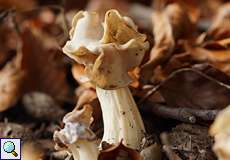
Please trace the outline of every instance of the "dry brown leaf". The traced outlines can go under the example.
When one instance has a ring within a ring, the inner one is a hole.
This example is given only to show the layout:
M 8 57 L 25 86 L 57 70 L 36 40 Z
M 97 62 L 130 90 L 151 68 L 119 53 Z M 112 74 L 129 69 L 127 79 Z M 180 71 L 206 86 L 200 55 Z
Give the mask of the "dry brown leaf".
M 200 17 L 201 13 L 201 11 L 199 3 L 200 3 L 199 0 L 191 0 L 193 1 L 187 0 L 167 0 L 169 4 L 170 3 L 179 3 L 187 12 L 190 18 L 193 23 L 196 23 Z
M 154 11 L 153 15 L 153 19 L 152 19 L 154 27 L 153 32 L 155 39 L 155 44 L 151 51 L 149 61 L 147 62 L 142 66 L 141 77 L 144 82 L 148 81 L 152 75 L 155 68 L 156 67 L 166 61 L 170 58 L 175 47 L 177 39 L 185 37 L 191 34 L 192 23 L 191 22 L 188 15 L 180 5 L 176 3 L 172 3 L 174 4 L 170 4 L 164 9 L 159 9 Z
M 21 1 L 15 0 L 0 0 L 0 4 L 1 8 L 10 9 L 13 7 L 17 9 L 18 10 L 29 10 L 35 7 L 37 2 L 35 1 L 37 0 L 19 0 Z
M 90 0 L 88 4 L 87 5 L 87 10 L 91 11 L 95 11 L 95 12 L 99 13 L 100 17 L 103 18 L 104 18 L 105 13 L 109 10 L 112 9 L 116 9 L 123 14 L 126 12 L 127 12 L 128 8 L 128 3 L 126 1 L 122 0 Z
M 1 68 L 11 59 L 15 56 L 18 45 L 18 44 L 20 41 L 20 40 L 15 30 L 11 15 L 10 17 L 10 14 L 13 14 L 9 11 L 3 11 L 5 12 L 1 14 L 6 14 L 2 21 L 0 21 L 0 41 L 0 68 Z
M 172 72 L 182 68 L 189 67 L 194 63 L 190 54 L 186 53 L 180 53 L 182 54 L 177 54 L 173 55 L 169 61 L 163 66 L 159 66 L 154 70 L 154 74 L 151 79 L 151 82 L 154 83 L 158 84 L 159 83 L 166 79 Z
M 18 54 L 14 59 L 6 64 L 0 71 L 0 111 L 4 111 L 13 106 L 17 101 L 20 97 L 22 93 L 22 84 L 24 83 L 25 73 L 21 68 L 20 64 L 21 62 L 21 54 Z
M 159 91 L 164 98 L 167 104 L 174 107 L 182 107 L 202 109 L 220 109 L 226 107 L 230 102 L 229 95 L 230 97 L 230 77 L 218 70 L 208 65 L 196 65 L 192 68 L 186 68 L 178 70 L 172 73 L 162 84 Z
M 64 66 L 58 66 L 57 54 L 61 52 L 57 48 L 57 44 L 55 40 L 51 36 L 49 38 L 45 35 L 40 30 L 33 28 L 26 28 L 22 34 L 23 45 L 22 50 L 23 53 L 22 64 L 23 69 L 25 69 L 27 73 L 26 81 L 24 82 L 24 86 L 27 92 L 30 91 L 40 91 L 49 94 L 58 100 L 62 100 L 66 98 L 69 93 L 69 87 L 66 80 L 66 74 Z
M 151 18 L 152 8 L 148 6 L 144 5 L 140 3 L 131 3 L 130 1 L 124 0 L 90 0 L 88 4 L 87 5 L 86 10 L 98 12 L 101 18 L 104 18 L 104 14 L 109 10 L 111 9 L 115 9 L 117 10 L 124 15 L 131 17 L 138 25 L 140 28 L 145 29 L 149 31 L 151 31 L 152 27 L 151 26 Z
M 190 54 L 194 60 L 208 62 L 221 62 L 226 63 L 230 62 L 230 49 L 223 47 L 219 49 L 209 49 L 201 47 L 194 47 L 187 45 L 186 49 Z
M 213 63 L 213 67 L 214 66 L 223 72 L 230 76 L 230 63 L 220 63 L 216 62 L 218 63 Z
M 202 42 L 198 45 L 192 45 L 187 43 L 185 44 L 185 48 L 187 52 L 192 58 L 194 60 L 198 62 L 207 62 L 211 64 L 225 73 L 229 75 L 230 71 L 230 48 L 228 47 L 230 43 L 230 38 L 228 38 L 224 39 L 215 41 L 214 40 Z
M 210 39 L 218 40 L 220 39 L 229 38 L 230 36 L 230 2 L 228 3 L 226 3 L 219 7 L 217 14 L 211 26 L 207 32 L 207 37 L 208 41 Z
M 114 160 L 121 159 L 138 160 L 143 160 L 143 159 L 140 154 L 140 153 L 135 150 L 125 147 L 122 143 L 122 142 L 116 145 L 112 145 L 106 144 L 104 143 L 105 146 L 102 146 L 102 149 L 99 155 L 98 160 Z

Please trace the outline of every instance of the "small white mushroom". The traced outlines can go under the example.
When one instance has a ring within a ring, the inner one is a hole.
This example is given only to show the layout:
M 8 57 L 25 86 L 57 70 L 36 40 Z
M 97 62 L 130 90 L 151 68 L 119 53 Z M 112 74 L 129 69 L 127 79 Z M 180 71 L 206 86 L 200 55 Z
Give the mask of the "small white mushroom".
M 74 110 L 66 115 L 63 120 L 63 121 L 65 125 L 63 129 L 54 133 L 54 141 L 57 143 L 56 147 L 58 150 L 60 146 L 66 146 L 71 152 L 73 154 L 74 160 L 97 160 L 99 152 L 97 145 L 96 138 L 95 134 L 91 131 L 89 127 L 92 122 L 92 109 L 90 105 L 84 105 L 83 109 L 79 110 Z

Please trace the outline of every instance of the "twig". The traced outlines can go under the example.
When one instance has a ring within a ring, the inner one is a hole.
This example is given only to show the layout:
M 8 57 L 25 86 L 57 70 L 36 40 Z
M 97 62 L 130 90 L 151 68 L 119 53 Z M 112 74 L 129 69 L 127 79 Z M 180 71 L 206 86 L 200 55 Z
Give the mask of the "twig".
M 148 96 L 149 97 L 158 90 L 161 85 L 161 84 L 155 86 L 143 96 L 138 103 L 139 104 L 143 103 L 147 98 L 148 100 Z
M 170 118 L 178 120 L 185 122 L 191 123 L 195 123 L 197 120 L 198 119 L 206 121 L 209 121 L 214 120 L 215 117 L 219 111 L 220 110 L 205 110 L 201 109 L 183 108 L 178 108 L 170 107 L 165 105 L 154 103 L 152 103 L 148 101 L 147 101 L 139 108 L 146 112 L 150 112 L 156 115 L 161 116 L 165 118 Z
M 181 72 L 192 71 L 209 80 L 219 85 L 228 89 L 230 89 L 230 86 L 229 85 L 217 80 L 217 79 L 214 78 L 210 76 L 203 73 L 195 68 L 181 68 L 183 69 L 179 69 L 173 72 L 165 79 L 151 90 L 147 92 L 145 96 L 143 96 L 143 99 L 142 97 L 138 104 L 140 104 L 147 100 L 150 96 L 160 89 L 161 85 L 162 86 L 172 78 L 176 75 Z M 200 65 L 195 65 L 198 66 Z
M 170 118 L 185 122 L 192 123 L 196 123 L 196 117 L 189 112 L 184 108 L 176 108 L 168 107 L 164 105 L 158 104 L 150 104 L 144 103 L 143 107 L 140 107 L 145 111 L 150 112 L 156 115 L 166 118 Z
M 189 112 L 191 113 L 198 118 L 200 118 L 202 120 L 206 121 L 210 121 L 214 120 L 219 111 L 220 110 L 203 110 L 197 109 L 183 108 L 185 109 Z

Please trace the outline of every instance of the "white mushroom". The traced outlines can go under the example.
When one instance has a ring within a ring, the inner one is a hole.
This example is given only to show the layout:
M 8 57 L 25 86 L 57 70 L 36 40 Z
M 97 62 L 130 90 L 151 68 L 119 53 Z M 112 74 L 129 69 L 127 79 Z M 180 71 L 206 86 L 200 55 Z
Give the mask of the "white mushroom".
M 74 111 L 69 113 L 64 117 L 63 121 L 65 125 L 63 129 L 54 133 L 54 140 L 57 144 L 56 147 L 58 150 L 58 147 L 65 145 L 71 152 L 73 154 L 74 160 L 97 160 L 99 152 L 97 145 L 96 138 L 95 134 L 91 131 L 89 127 L 92 122 L 92 109 L 90 105 L 84 105 L 83 109 L 79 110 L 72 110 Z
M 144 136 L 145 130 L 142 119 L 128 86 L 131 81 L 131 79 L 128 74 L 129 71 L 140 64 L 144 56 L 145 52 L 149 48 L 149 44 L 146 40 L 146 35 L 142 34 L 137 31 L 137 28 L 131 19 L 127 17 L 123 17 L 115 10 L 110 10 L 106 12 L 104 23 L 101 22 L 98 14 L 94 12 L 84 12 L 82 11 L 77 13 L 73 20 L 73 25 L 70 34 L 71 39 L 66 44 L 63 49 L 63 52 L 81 64 L 84 64 L 86 73 L 91 82 L 96 85 L 97 95 L 101 104 L 104 124 L 104 135 L 102 141 L 105 141 L 109 143 L 118 144 L 122 140 L 125 145 L 134 149 L 139 149 L 141 140 Z
M 230 106 L 220 112 L 217 116 L 214 122 L 211 126 L 209 131 L 210 135 L 214 137 L 215 139 L 215 143 L 213 147 L 213 149 L 216 154 L 218 158 L 218 160 L 229 160 L 230 158 Z

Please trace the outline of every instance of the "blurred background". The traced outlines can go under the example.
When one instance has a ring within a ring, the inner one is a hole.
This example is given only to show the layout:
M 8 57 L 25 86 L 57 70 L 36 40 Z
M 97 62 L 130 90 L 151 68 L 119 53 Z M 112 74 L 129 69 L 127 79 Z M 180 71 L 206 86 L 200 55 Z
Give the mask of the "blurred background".
M 141 65 L 130 72 L 133 82 L 130 86 L 133 94 L 141 107 L 141 111 L 148 133 L 155 135 L 157 143 L 161 144 L 159 136 L 162 131 L 170 131 L 169 136 L 176 137 L 180 140 L 171 143 L 175 146 L 185 142 L 180 137 L 192 136 L 194 140 L 194 146 L 198 146 L 205 151 L 199 152 L 193 148 L 186 152 L 182 149 L 176 149 L 182 157 L 194 159 L 216 159 L 211 149 L 213 142 L 208 135 L 208 127 L 218 111 L 230 103 L 230 91 L 228 86 L 230 84 L 230 4 L 228 0 L 116 0 L 0 0 L 0 137 L 12 137 L 23 138 L 23 160 L 48 160 L 72 158 L 66 151 L 54 151 L 53 132 L 61 128 L 63 116 L 75 107 L 90 104 L 94 109 L 94 121 L 92 127 L 99 138 L 103 132 L 103 127 L 100 107 L 93 85 L 89 82 L 81 82 L 84 75 L 84 67 L 76 63 L 62 53 L 62 47 L 69 38 L 69 32 L 73 16 L 80 10 L 98 11 L 103 21 L 105 12 L 109 9 L 118 9 L 121 14 L 132 18 L 141 33 L 145 33 L 150 44 L 150 48 Z M 200 123 L 196 124 L 188 118 L 182 118 L 175 113 L 175 109 L 181 108 L 192 109 L 195 118 Z M 204 113 L 216 113 L 211 117 L 195 113 L 198 111 Z M 152 111 L 152 109 L 156 105 L 161 109 Z M 192 130 L 198 130 L 198 133 L 193 133 Z M 183 68 L 191 69 L 184 72 Z M 171 113 L 168 114 L 168 107 Z M 156 89 L 158 85 L 162 86 Z

